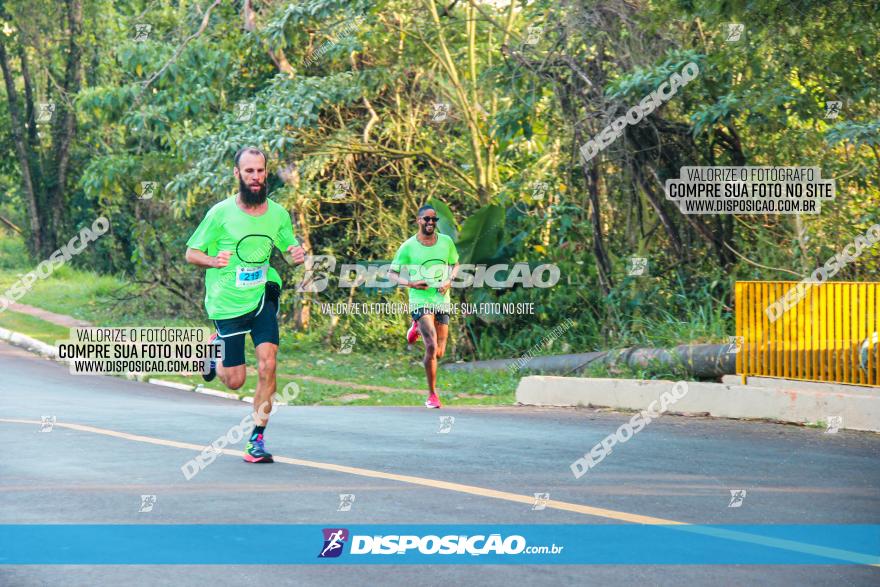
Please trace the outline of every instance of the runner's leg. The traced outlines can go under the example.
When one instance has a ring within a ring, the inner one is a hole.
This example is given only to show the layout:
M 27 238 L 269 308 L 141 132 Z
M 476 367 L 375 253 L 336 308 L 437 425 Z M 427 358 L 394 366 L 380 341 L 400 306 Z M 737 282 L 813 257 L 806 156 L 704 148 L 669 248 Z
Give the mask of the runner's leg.
M 217 366 L 217 374 L 226 387 L 232 390 L 236 390 L 241 388 L 246 380 L 246 369 L 245 365 L 241 365 L 233 367 L 224 368 L 219 363 Z
M 436 322 L 435 327 L 437 335 L 437 345 L 436 356 L 438 360 L 444 356 L 449 332 L 449 328 L 448 324 L 443 324 L 439 322 Z
M 245 460 L 251 462 L 273 462 L 272 454 L 266 451 L 263 435 L 272 409 L 272 398 L 276 389 L 276 361 L 279 339 L 279 331 L 277 321 L 277 307 L 273 301 L 265 299 L 251 325 L 251 334 L 257 359 L 258 381 L 254 397 L 254 419 L 255 425 L 245 449 Z
M 429 395 L 435 394 L 437 361 L 437 333 L 435 327 L 434 318 L 434 314 L 424 314 L 419 320 L 419 329 L 425 345 L 425 356 L 423 362 L 425 369 L 429 392 Z
M 254 397 L 255 425 L 265 427 L 268 422 L 268 416 L 272 408 L 272 398 L 276 390 L 276 360 L 278 345 L 268 342 L 264 342 L 256 346 L 255 350 L 258 364 L 258 381 Z M 266 405 L 261 410 L 260 407 Z
M 246 367 L 244 359 L 244 351 L 245 333 L 234 335 L 235 336 L 224 337 L 223 359 L 216 362 L 216 369 L 217 375 L 227 388 L 234 390 L 241 388 L 246 380 Z
M 246 379 L 245 354 L 245 336 L 249 329 L 250 318 L 248 314 L 231 319 L 213 320 L 217 337 L 212 341 L 219 346 L 221 351 L 221 359 L 214 361 L 214 371 L 227 388 L 235 390 L 242 387 Z M 206 381 L 210 381 L 211 377 L 206 377 Z

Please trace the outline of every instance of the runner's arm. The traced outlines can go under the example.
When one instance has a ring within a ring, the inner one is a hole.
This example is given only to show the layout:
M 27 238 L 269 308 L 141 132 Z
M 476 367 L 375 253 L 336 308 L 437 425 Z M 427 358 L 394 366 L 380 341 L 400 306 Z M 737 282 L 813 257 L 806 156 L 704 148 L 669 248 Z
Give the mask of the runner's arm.
M 287 252 L 291 257 L 295 265 L 304 263 L 305 257 L 305 250 L 301 245 L 297 244 L 292 244 L 287 248 Z
M 401 276 L 401 270 L 408 266 L 410 260 L 406 250 L 406 242 L 400 246 L 391 263 L 387 277 L 391 281 L 396 284 L 405 287 L 410 287 L 422 290 L 427 289 L 427 282 L 423 280 L 417 281 L 412 281 Z M 406 273 L 411 274 L 408 268 Z
M 214 206 L 207 213 L 194 232 L 186 242 L 187 250 L 185 256 L 187 262 L 203 268 L 218 268 L 227 266 L 231 251 L 220 251 L 216 257 L 208 255 L 205 251 L 218 249 L 217 242 L 219 238 L 218 225 L 215 221 L 218 206 Z
M 390 269 L 387 275 L 389 280 L 396 284 L 401 286 L 408 287 L 410 282 L 401 276 L 399 272 L 391 270 Z
M 460 267 L 460 266 L 457 262 L 453 268 L 449 276 L 438 289 L 439 294 L 445 294 L 446 290 L 450 287 Z
M 187 262 L 203 268 L 216 268 L 225 267 L 228 263 L 231 251 L 220 251 L 217 256 L 211 256 L 200 250 L 191 248 L 187 248 L 185 258 Z
M 450 245 L 448 263 L 454 265 L 449 276 L 438 289 L 438 293 L 445 294 L 450 287 L 460 268 L 459 262 L 459 255 L 454 242 L 449 239 Z
M 427 281 L 418 281 L 412 282 L 407 279 L 403 278 L 397 271 L 390 270 L 387 276 L 389 280 L 398 285 L 405 287 L 413 287 L 417 289 L 427 289 Z
M 281 225 L 278 236 L 276 241 L 276 245 L 282 253 L 286 252 L 291 257 L 294 264 L 300 264 L 304 263 L 305 257 L 305 249 L 295 236 L 293 230 L 292 220 L 290 214 L 285 212 L 281 221 Z

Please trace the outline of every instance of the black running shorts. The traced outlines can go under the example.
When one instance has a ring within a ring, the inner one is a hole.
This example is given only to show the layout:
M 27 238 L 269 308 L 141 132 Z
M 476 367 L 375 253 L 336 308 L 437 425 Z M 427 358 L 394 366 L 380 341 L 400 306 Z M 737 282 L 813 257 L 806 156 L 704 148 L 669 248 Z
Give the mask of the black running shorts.
M 437 324 L 449 325 L 450 316 L 449 313 L 438 311 L 436 309 L 421 307 L 411 312 L 411 316 L 414 321 L 418 322 L 421 317 L 427 314 L 433 314 L 436 325 Z
M 255 347 L 262 343 L 268 342 L 278 345 L 279 341 L 279 331 L 277 317 L 277 302 L 270 299 L 264 294 L 257 308 L 241 316 L 228 319 L 214 320 L 215 327 L 224 344 L 222 364 L 225 367 L 232 367 L 245 364 L 245 335 L 249 332 Z

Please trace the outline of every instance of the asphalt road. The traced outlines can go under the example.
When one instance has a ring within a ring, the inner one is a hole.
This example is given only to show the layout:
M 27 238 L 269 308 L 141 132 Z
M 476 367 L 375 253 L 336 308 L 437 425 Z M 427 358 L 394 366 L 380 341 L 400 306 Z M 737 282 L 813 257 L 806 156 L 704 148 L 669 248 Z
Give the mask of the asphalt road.
M 611 454 L 590 474 L 575 480 L 568 465 L 631 416 L 588 409 L 480 408 L 434 410 L 384 407 L 283 407 L 273 417 L 266 434 L 267 448 L 283 461 L 270 465 L 248 465 L 234 454 L 225 454 L 188 481 L 179 468 L 197 453 L 191 446 L 205 446 L 247 415 L 249 404 L 108 377 L 71 376 L 63 366 L 0 343 L 0 439 L 8 451 L 0 466 L 0 524 L 316 524 L 328 526 L 363 524 L 621 524 L 643 516 L 691 524 L 880 524 L 880 435 L 842 431 L 831 435 L 818 428 L 664 415 Z M 302 566 L 283 565 L 0 565 L 0 585 L 105 585 L 242 585 L 258 581 L 286 585 L 564 585 L 573 584 L 880 585 L 880 567 L 852 565 L 751 566 L 747 565 L 532 565 Z M 555 505 L 537 510 L 521 497 L 546 491 Z M 340 494 L 355 494 L 351 511 L 338 511 Z M 731 490 L 747 490 L 741 507 L 730 507 Z M 439 433 L 441 415 L 456 418 L 449 433 Z M 152 511 L 142 513 L 142 495 L 156 495 Z M 51 432 L 40 432 L 42 416 L 57 418 Z M 419 483 L 394 476 L 417 476 Z

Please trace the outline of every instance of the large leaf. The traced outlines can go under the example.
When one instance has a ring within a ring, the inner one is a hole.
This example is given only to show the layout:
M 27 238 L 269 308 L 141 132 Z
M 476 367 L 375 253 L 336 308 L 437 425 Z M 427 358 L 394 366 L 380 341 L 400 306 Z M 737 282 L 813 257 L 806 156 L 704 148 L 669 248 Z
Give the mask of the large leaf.
M 449 235 L 453 240 L 457 240 L 458 236 L 458 226 L 448 205 L 433 197 L 428 200 L 428 204 L 434 207 L 439 219 L 437 228 L 441 234 Z
M 472 263 L 476 264 L 489 262 L 494 256 L 500 245 L 505 223 L 505 211 L 503 207 L 496 205 L 489 205 L 475 212 L 462 225 L 457 244 L 461 263 Z
M 487 260 L 487 264 L 508 264 L 511 259 L 519 252 L 525 239 L 528 235 L 528 232 L 522 231 L 511 240 L 501 243 L 500 247 L 495 252 L 491 259 Z

